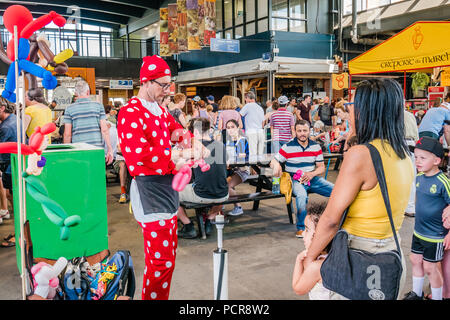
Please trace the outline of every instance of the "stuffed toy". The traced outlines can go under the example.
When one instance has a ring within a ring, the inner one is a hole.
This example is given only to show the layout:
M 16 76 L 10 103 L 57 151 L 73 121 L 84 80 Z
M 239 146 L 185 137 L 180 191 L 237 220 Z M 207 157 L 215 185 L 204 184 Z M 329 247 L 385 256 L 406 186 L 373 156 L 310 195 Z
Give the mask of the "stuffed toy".
M 50 265 L 44 262 L 41 262 L 35 265 L 31 268 L 31 272 L 33 277 L 34 287 L 34 293 L 46 299 L 52 299 L 56 296 L 56 291 L 59 285 L 58 275 L 63 271 L 67 264 L 67 259 L 63 257 L 60 257 L 53 266 Z

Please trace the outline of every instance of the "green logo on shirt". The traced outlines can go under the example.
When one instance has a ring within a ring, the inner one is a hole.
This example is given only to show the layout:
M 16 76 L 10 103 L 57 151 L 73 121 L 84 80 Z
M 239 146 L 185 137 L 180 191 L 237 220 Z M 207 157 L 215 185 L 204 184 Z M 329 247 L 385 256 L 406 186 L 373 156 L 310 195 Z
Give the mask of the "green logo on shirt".
M 430 192 L 433 193 L 433 194 L 437 192 L 437 186 L 434 184 L 433 184 L 430 189 Z

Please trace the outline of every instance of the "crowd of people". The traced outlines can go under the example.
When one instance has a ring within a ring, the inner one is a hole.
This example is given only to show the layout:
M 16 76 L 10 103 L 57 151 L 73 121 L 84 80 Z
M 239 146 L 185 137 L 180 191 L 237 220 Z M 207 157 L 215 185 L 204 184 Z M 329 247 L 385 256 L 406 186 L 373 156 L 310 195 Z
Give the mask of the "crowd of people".
M 28 138 L 36 127 L 54 120 L 61 128 L 51 138 L 50 143 L 70 143 L 83 142 L 105 149 L 105 165 L 111 166 L 119 176 L 121 191 L 119 203 L 131 202 L 133 214 L 143 231 L 146 263 L 142 299 L 168 299 L 175 260 L 178 238 L 193 239 L 199 234 L 180 202 L 211 203 L 205 223 L 206 234 L 210 233 L 215 215 L 224 213 L 223 202 L 237 193 L 236 186 L 245 182 L 252 173 L 249 167 L 229 167 L 230 159 L 242 159 L 251 163 L 257 162 L 260 155 L 272 154 L 270 165 L 274 177 L 280 177 L 284 171 L 290 175 L 296 206 L 296 237 L 303 238 L 306 249 L 298 255 L 294 268 L 292 286 L 297 294 L 309 294 L 311 299 L 346 299 L 343 295 L 326 289 L 322 282 L 320 268 L 328 253 L 330 243 L 340 227 L 340 222 L 346 211 L 342 227 L 349 234 L 349 247 L 374 253 L 395 250 L 395 242 L 367 145 L 372 144 L 380 153 L 390 196 L 395 232 L 399 230 L 405 216 L 416 217 L 410 255 L 413 289 L 404 299 L 422 299 L 425 274 L 431 285 L 431 299 L 450 299 L 450 208 L 450 181 L 442 170 L 447 164 L 443 151 L 450 143 L 450 94 L 439 104 L 417 117 L 406 109 L 401 87 L 394 80 L 366 80 L 359 85 L 352 100 L 341 98 L 331 101 L 329 97 L 314 99 L 308 95 L 299 98 L 282 96 L 268 100 L 263 107 L 252 90 L 244 94 L 244 100 L 225 94 L 217 102 L 214 96 L 188 98 L 182 92 L 170 97 L 170 71 L 161 57 L 144 57 L 140 75 L 141 83 L 139 93 L 124 105 L 104 106 L 90 98 L 89 86 L 84 80 L 76 83 L 74 103 L 66 108 L 62 117 L 52 119 L 53 103 L 47 107 L 42 94 L 27 95 L 24 124 Z M 11 217 L 12 203 L 12 184 L 10 156 L 0 153 L 0 169 L 2 173 L 0 203 L 0 222 Z M 0 142 L 17 141 L 15 106 L 0 97 Z M 173 174 L 193 159 L 204 159 L 211 167 L 205 172 L 199 167 L 193 167 L 193 179 L 180 193 L 174 191 L 171 185 Z M 345 155 L 335 185 L 320 176 L 325 172 L 323 152 L 338 152 Z M 308 203 L 310 193 L 316 193 L 328 198 L 327 204 Z M 237 202 L 226 215 L 237 216 L 245 212 Z M 406 258 L 401 252 L 403 270 L 400 287 L 404 286 L 406 274 Z M 4 239 L 2 246 L 14 246 L 14 234 Z M 300 169 L 303 173 L 299 179 L 293 179 Z

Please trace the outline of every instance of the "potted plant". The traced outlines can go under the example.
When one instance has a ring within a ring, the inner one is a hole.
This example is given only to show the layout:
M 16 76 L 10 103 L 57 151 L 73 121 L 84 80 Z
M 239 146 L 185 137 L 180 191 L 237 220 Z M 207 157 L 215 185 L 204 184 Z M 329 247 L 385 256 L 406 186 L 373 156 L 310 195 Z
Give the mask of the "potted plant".
M 412 83 L 411 87 L 413 91 L 415 97 L 419 96 L 424 96 L 423 92 L 426 88 L 430 81 L 430 80 L 429 76 L 425 73 L 421 72 L 417 72 L 413 74 L 412 73 L 411 79 L 412 77 Z

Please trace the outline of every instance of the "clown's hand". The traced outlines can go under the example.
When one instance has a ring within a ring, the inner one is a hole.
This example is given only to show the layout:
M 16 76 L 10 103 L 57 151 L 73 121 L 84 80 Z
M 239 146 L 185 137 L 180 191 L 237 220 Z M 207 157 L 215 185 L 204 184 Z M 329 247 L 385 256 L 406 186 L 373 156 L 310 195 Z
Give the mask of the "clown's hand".
M 41 156 L 40 156 L 36 153 L 32 153 L 34 154 L 29 155 L 27 160 L 27 164 L 26 173 L 29 175 L 36 175 L 34 176 L 40 175 L 43 169 L 43 167 L 39 167 L 38 164 L 39 161 L 41 161 Z

